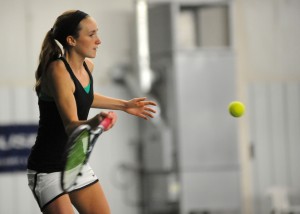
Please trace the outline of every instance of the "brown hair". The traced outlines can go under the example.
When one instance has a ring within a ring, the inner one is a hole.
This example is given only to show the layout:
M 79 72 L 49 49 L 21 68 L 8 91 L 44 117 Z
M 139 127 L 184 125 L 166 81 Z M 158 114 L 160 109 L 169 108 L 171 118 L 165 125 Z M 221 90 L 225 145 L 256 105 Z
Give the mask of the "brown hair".
M 35 89 L 36 93 L 39 94 L 41 87 L 41 81 L 43 74 L 46 70 L 50 63 L 54 60 L 63 55 L 63 51 L 56 42 L 55 39 L 62 45 L 64 50 L 68 50 L 69 46 L 66 40 L 67 36 L 71 35 L 75 38 L 79 38 L 80 24 L 79 26 L 80 21 L 89 15 L 79 10 L 71 10 L 65 12 L 57 18 L 55 22 L 53 27 L 47 33 L 44 39 L 39 57 L 39 62 L 38 67 L 35 73 L 35 80 L 36 78 Z

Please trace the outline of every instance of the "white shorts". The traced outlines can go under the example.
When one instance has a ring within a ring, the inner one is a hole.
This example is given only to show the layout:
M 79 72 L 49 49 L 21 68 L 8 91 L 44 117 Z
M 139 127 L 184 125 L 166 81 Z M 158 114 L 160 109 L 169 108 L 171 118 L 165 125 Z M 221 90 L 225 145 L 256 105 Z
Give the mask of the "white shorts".
M 43 210 L 45 207 L 56 199 L 64 194 L 67 194 L 67 192 L 64 192 L 61 187 L 61 172 L 45 173 L 40 173 L 33 170 L 27 170 L 28 184 L 32 191 L 35 198 L 41 210 Z M 81 170 L 82 175 L 78 177 L 75 186 L 71 187 L 69 192 L 78 190 L 84 188 L 97 182 L 98 180 L 92 169 L 89 164 L 83 165 L 82 172 Z

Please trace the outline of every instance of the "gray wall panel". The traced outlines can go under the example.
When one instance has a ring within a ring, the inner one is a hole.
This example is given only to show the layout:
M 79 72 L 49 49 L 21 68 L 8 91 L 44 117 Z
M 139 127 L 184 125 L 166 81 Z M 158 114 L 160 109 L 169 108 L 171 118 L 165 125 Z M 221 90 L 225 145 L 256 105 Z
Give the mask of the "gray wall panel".
M 191 172 L 187 172 L 182 174 L 182 202 L 183 206 L 181 209 L 182 213 L 187 214 L 191 213 L 193 211 L 196 213 L 200 213 L 204 211 L 210 211 L 210 213 L 224 213 L 239 214 L 240 210 L 239 181 L 239 171 L 228 171 L 213 171 Z
M 229 103 L 236 99 L 235 92 L 235 82 L 233 62 L 233 57 L 231 52 L 207 52 L 181 52 L 177 54 L 176 68 L 177 102 L 179 115 L 178 113 L 179 144 L 179 150 L 182 168 L 196 167 L 203 165 L 238 165 L 237 138 L 237 127 L 236 120 L 228 114 L 227 108 Z

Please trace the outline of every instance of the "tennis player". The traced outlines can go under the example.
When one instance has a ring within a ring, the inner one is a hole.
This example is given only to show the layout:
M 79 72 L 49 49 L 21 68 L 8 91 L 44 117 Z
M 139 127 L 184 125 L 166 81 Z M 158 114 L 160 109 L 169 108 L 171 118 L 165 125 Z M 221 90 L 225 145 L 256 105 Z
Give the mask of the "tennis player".
M 53 27 L 48 32 L 43 42 L 39 60 L 39 64 L 35 74 L 36 80 L 35 88 L 37 92 L 40 115 L 37 138 L 28 160 L 28 180 L 29 186 L 42 212 L 47 214 L 74 213 L 73 206 L 81 213 L 93 213 L 110 214 L 110 209 L 104 193 L 97 178 L 89 164 L 83 167 L 82 174 L 70 192 L 63 192 L 60 185 L 60 172 L 64 169 L 62 158 L 69 134 L 77 127 L 82 124 L 88 124 L 93 128 L 98 126 L 105 116 L 112 118 L 112 124 L 106 129 L 108 130 L 115 124 L 117 117 L 113 111 L 100 113 L 87 120 L 90 108 L 96 108 L 116 110 L 120 110 L 147 120 L 152 118 L 155 111 L 152 107 L 157 103 L 141 98 L 135 98 L 128 101 L 104 96 L 93 91 L 93 79 L 92 74 L 94 66 L 90 58 L 94 58 L 101 41 L 98 35 L 98 28 L 94 19 L 83 11 L 67 11 L 58 17 Z

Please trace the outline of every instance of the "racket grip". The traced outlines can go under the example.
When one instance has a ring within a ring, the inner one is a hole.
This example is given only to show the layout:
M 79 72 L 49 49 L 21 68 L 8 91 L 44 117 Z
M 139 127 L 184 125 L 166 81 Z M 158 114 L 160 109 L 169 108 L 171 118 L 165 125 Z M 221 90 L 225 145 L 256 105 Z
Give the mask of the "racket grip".
M 107 117 L 105 118 L 103 118 L 105 119 L 101 121 L 100 126 L 102 129 L 106 130 L 111 123 L 112 121 L 112 119 Z

